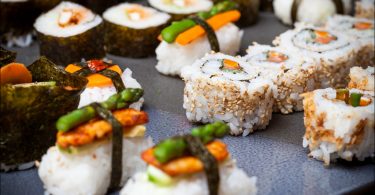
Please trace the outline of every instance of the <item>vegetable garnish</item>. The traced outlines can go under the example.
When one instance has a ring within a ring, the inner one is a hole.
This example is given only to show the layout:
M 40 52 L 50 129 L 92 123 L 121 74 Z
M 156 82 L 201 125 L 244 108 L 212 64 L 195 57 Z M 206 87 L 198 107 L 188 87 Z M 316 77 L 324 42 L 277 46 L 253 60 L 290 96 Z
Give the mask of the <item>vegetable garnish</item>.
M 227 59 L 223 59 L 222 62 L 222 66 L 220 68 L 221 70 L 233 72 L 237 72 L 242 71 L 242 67 L 235 61 Z
M 355 23 L 353 27 L 358 30 L 367 30 L 373 28 L 373 25 L 371 23 L 367 22 L 358 22 L 356 23 Z
M 31 83 L 32 81 L 32 75 L 28 69 L 22 64 L 18 63 L 10 63 L 0 68 L 0 84 L 14 84 Z
M 208 40 L 212 51 L 217 52 L 221 51 L 220 50 L 220 47 L 219 42 L 215 33 L 215 32 L 207 22 L 203 20 L 198 17 L 192 17 L 191 19 L 197 24 L 202 27 L 205 31 L 207 35 Z
M 337 89 L 336 92 L 336 99 L 341 100 L 347 103 L 348 103 L 349 99 L 349 90 L 347 89 Z
M 351 93 L 350 96 L 349 100 L 349 104 L 353 106 L 354 107 L 358 107 L 360 105 L 360 101 L 362 96 L 362 94 L 358 93 Z
M 371 104 L 372 100 L 369 98 L 365 97 L 361 97 L 360 101 L 359 106 L 366 106 L 370 104 Z
M 59 118 L 56 124 L 56 128 L 60 131 L 65 132 L 98 116 L 94 109 L 90 106 L 85 107 L 81 108 L 67 114 Z M 106 101 L 101 103 L 102 106 L 107 109 L 110 110 L 120 109 L 129 107 L 129 105 L 137 101 L 142 97 L 143 93 L 143 89 L 128 88 L 124 90 L 120 93 L 115 94 L 109 97 Z
M 314 30 L 315 40 L 314 38 L 315 42 L 322 44 L 327 44 L 331 42 L 332 41 L 337 40 L 337 37 L 326 31 L 318 30 Z
M 288 56 L 279 52 L 275 51 L 268 51 L 266 55 L 267 55 L 267 59 L 269 62 L 280 63 L 285 61 L 288 60 Z
M 347 104 L 348 104 L 354 107 L 362 106 L 366 106 L 370 104 L 372 101 L 371 99 L 363 96 L 363 94 L 357 93 L 350 93 L 348 89 L 337 89 L 336 92 L 336 99 L 343 101 Z

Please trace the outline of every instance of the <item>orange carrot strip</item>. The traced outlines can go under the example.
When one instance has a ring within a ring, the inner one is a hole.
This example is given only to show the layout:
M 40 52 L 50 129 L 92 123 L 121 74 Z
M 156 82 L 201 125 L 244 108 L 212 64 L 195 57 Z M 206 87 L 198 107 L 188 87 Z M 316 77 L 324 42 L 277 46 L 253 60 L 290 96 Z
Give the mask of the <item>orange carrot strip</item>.
M 241 15 L 239 11 L 235 10 L 231 10 L 220 14 L 218 14 L 210 18 L 206 21 L 215 31 L 219 29 L 228 23 L 237 21 L 240 17 Z M 178 35 L 176 39 L 176 42 L 181 45 L 186 45 L 190 43 L 198 38 L 202 36 L 206 33 L 204 29 L 201 26 L 197 25 L 193 27 Z
M 32 81 L 32 76 L 30 72 L 23 64 L 17 63 L 11 63 L 7 65 L 6 65 L 0 69 L 0 83 L 3 84 L 12 84 L 31 83 Z

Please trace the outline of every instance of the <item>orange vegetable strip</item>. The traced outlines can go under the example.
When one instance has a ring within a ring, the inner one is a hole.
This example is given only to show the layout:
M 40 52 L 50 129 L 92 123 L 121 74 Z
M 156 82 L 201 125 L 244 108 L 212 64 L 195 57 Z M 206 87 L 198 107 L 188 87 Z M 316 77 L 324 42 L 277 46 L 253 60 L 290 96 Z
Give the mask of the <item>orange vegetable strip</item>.
M 0 83 L 3 84 L 14 84 L 31 83 L 32 81 L 32 76 L 30 72 L 23 64 L 17 63 L 10 63 L 10 64 L 3 66 L 0 70 Z

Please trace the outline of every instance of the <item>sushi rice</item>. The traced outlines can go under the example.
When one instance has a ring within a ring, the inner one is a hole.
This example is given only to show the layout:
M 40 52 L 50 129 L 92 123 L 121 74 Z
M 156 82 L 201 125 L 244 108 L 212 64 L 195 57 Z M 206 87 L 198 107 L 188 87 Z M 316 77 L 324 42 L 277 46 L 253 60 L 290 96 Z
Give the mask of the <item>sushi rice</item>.
M 374 91 L 375 89 L 374 85 L 375 85 L 374 67 L 369 67 L 366 69 L 364 69 L 360 67 L 354 67 L 350 69 L 350 75 L 349 73 L 350 81 L 348 87 L 350 88 L 354 88 L 362 90 L 370 91 Z
M 302 111 L 303 109 L 301 93 L 308 92 L 314 90 L 315 82 L 316 67 L 314 62 L 297 54 L 281 48 L 255 44 L 247 49 L 247 55 L 243 57 L 245 61 L 249 63 L 250 66 L 256 66 L 263 67 L 267 73 L 268 77 L 271 78 L 277 87 L 277 92 L 274 97 L 275 101 L 274 106 L 274 112 L 279 112 L 286 114 L 296 111 Z M 271 55 L 276 55 L 277 59 L 270 58 Z
M 158 61 L 156 68 L 159 72 L 166 75 L 181 76 L 181 70 L 183 67 L 192 65 L 196 60 L 201 58 L 207 53 L 211 51 L 209 42 L 206 36 L 205 36 L 198 39 L 187 45 L 183 46 L 176 43 L 171 44 L 164 41 L 162 41 L 156 50 L 156 57 Z M 230 23 L 221 28 L 215 32 L 218 39 L 221 51 L 223 53 L 231 55 L 235 55 L 239 51 L 242 37 L 244 32 L 234 25 L 235 24 Z
M 356 89 L 350 89 L 350 93 L 360 93 L 371 99 L 371 103 L 366 106 L 361 106 L 355 107 L 348 105 L 343 101 L 336 99 L 336 89 L 328 88 L 313 91 L 303 95 L 305 99 L 303 100 L 304 105 L 305 115 L 304 122 L 306 127 L 306 131 L 303 140 L 303 146 L 308 147 L 310 151 L 309 156 L 317 159 L 323 161 L 326 165 L 340 158 L 351 162 L 355 158 L 362 161 L 367 157 L 374 157 L 374 92 L 367 91 L 363 91 Z
M 208 54 L 201 59 L 197 60 L 192 66 L 185 67 L 182 71 L 182 77 L 185 83 L 183 108 L 184 106 L 188 120 L 195 122 L 207 123 L 217 121 L 227 122 L 231 129 L 231 134 L 245 136 L 257 129 L 263 129 L 267 126 L 272 115 L 273 97 L 273 93 L 277 91 L 271 79 L 268 79 L 261 75 L 262 69 L 257 67 L 251 67 L 239 57 L 234 57 L 220 53 Z M 223 70 L 223 67 L 224 60 L 228 60 L 237 64 L 238 68 L 236 71 Z
M 358 0 L 360 1 L 356 1 L 355 13 L 355 17 L 361 18 L 365 18 L 373 20 L 374 19 L 374 15 L 375 9 L 374 0 Z

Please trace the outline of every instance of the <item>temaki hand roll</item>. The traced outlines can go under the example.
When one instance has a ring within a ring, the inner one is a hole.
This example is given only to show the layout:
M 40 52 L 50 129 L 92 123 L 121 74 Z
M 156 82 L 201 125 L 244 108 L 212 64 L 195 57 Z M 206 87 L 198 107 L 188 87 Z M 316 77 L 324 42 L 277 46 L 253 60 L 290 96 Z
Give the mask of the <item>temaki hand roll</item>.
M 148 0 L 148 3 L 153 7 L 161 11 L 169 14 L 172 16 L 172 20 L 175 21 L 180 20 L 187 17 L 188 16 L 195 14 L 202 11 L 208 11 L 213 5 L 213 3 L 209 0 Z
M 217 139 L 225 136 L 229 132 L 229 127 L 220 121 L 210 124 L 192 129 L 191 135 L 185 135 L 173 137 L 162 141 L 154 147 L 148 149 L 142 153 L 142 158 L 148 165 L 147 171 L 135 174 L 121 191 L 119 195 L 147 195 L 151 194 L 188 195 L 253 195 L 257 193 L 256 181 L 257 177 L 250 177 L 241 169 L 237 167 L 235 160 L 231 159 L 230 154 L 225 143 Z
M 40 46 L 40 54 L 46 56 L 59 65 L 64 65 L 82 60 L 83 59 L 97 59 L 105 57 L 103 33 L 102 18 L 83 6 L 70 2 L 66 2 L 64 1 L 51 10 L 39 17 L 33 25 L 38 33 L 38 38 Z
M 108 53 L 128 57 L 146 57 L 154 54 L 157 46 L 159 42 L 157 38 L 161 31 L 166 25 L 170 19 L 169 15 L 158 11 L 154 9 L 137 4 L 123 3 L 110 8 L 103 13 L 105 28 L 105 43 Z

